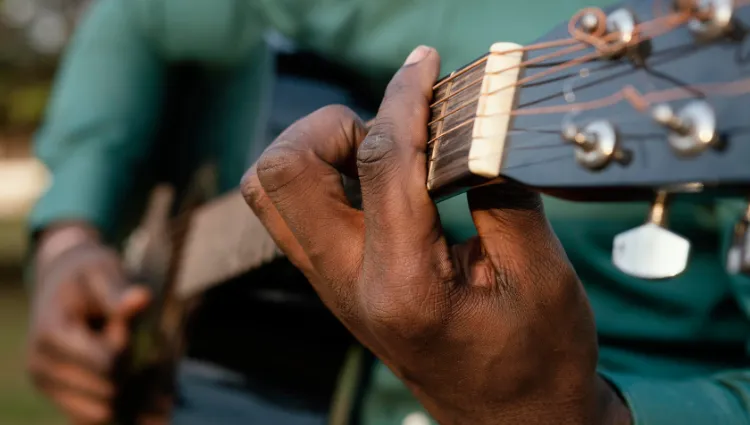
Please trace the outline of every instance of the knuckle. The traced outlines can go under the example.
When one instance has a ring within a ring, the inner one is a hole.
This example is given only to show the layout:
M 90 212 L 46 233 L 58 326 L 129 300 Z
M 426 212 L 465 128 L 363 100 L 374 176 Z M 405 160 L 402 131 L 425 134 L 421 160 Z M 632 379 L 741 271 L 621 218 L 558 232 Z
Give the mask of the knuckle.
M 338 104 L 324 106 L 317 110 L 310 115 L 310 118 L 330 120 L 348 121 L 353 119 L 358 120 L 357 114 L 347 106 Z
M 404 74 L 399 73 L 397 78 L 392 79 L 388 86 L 386 87 L 385 98 L 388 99 L 392 97 L 396 97 L 398 98 L 411 91 L 412 86 L 409 82 L 405 81 Z
M 34 342 L 34 349 L 39 350 L 52 349 L 57 348 L 59 338 L 57 329 L 49 326 L 47 326 L 39 331 L 38 335 Z
M 397 151 L 398 146 L 392 134 L 391 125 L 383 122 L 374 125 L 370 133 L 361 144 L 357 152 L 357 164 L 360 180 L 364 181 L 378 178 L 383 176 L 389 168 L 393 166 Z
M 259 160 L 257 166 L 257 177 L 262 189 L 269 194 L 280 190 L 289 185 L 294 183 L 305 170 L 304 161 L 304 153 L 298 148 L 294 147 L 294 143 L 288 141 L 283 140 L 275 142 L 271 147 L 269 147 Z
M 241 193 L 246 202 L 253 210 L 257 210 L 261 206 L 261 202 L 263 202 L 263 198 L 265 198 L 263 189 L 260 184 L 255 167 L 253 167 L 243 175 L 240 184 Z
M 401 338 L 408 340 L 422 339 L 440 330 L 441 324 L 438 317 L 431 313 L 430 309 L 423 308 L 410 302 L 400 301 L 386 295 L 378 296 L 370 296 L 366 303 L 368 320 L 376 332 L 399 336 Z

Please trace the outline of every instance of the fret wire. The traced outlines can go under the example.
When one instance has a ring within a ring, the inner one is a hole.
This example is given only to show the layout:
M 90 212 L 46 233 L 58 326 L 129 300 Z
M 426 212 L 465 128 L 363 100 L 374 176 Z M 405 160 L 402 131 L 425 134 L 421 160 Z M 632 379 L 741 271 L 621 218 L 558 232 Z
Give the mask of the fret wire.
M 444 79 L 433 86 L 433 91 L 438 89 L 447 83 L 452 83 L 457 78 L 470 71 L 474 69 L 481 64 L 487 61 L 489 55 L 485 54 L 484 56 L 474 61 L 474 62 L 460 70 L 452 72 L 448 78 Z
M 433 175 L 435 167 L 438 149 L 440 145 L 440 137 L 434 142 L 432 147 L 433 151 L 432 152 L 430 164 L 428 171 L 428 175 Z M 454 85 L 453 72 L 451 78 L 447 86 L 446 91 L 446 96 L 450 96 L 452 89 Z M 439 124 L 435 132 L 435 134 L 441 135 L 445 121 L 443 119 Z M 441 109 L 441 114 L 445 114 L 445 108 L 447 107 L 447 103 L 443 103 Z
M 473 118 L 469 118 L 471 119 L 468 119 L 462 123 L 455 126 L 448 130 L 441 133 L 429 140 L 428 140 L 427 144 L 428 144 L 432 143 L 448 134 L 450 134 L 470 124 L 476 119 Z

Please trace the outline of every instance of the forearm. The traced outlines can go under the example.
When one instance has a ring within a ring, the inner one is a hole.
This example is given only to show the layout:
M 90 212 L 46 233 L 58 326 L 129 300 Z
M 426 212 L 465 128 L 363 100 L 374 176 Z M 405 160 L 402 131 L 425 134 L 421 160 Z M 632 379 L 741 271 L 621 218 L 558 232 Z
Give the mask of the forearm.
M 81 221 L 63 221 L 52 224 L 38 233 L 36 240 L 34 258 L 37 268 L 57 258 L 69 250 L 81 245 L 88 244 L 97 244 L 101 242 L 101 235 L 99 231 L 89 224 Z

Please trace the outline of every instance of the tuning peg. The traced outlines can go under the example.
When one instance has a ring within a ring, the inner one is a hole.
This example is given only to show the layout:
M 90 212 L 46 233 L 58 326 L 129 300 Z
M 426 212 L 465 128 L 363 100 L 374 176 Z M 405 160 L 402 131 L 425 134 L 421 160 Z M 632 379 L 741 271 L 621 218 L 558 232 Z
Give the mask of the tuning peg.
M 647 222 L 643 225 L 620 234 L 615 237 L 613 247 L 612 259 L 615 266 L 625 273 L 635 277 L 652 280 L 669 278 L 677 276 L 686 269 L 690 252 L 690 242 L 685 238 L 670 231 L 666 228 L 669 196 L 666 191 L 659 191 L 652 205 Z
M 687 27 L 698 39 L 703 41 L 713 39 L 725 35 L 730 35 L 736 29 L 734 23 L 734 11 L 735 7 L 734 0 L 696 0 L 691 1 L 675 1 L 675 7 L 678 11 L 690 13 L 691 18 L 687 23 Z
M 681 156 L 691 156 L 696 155 L 711 147 L 719 147 L 719 139 L 716 129 L 716 116 L 710 105 L 703 101 L 694 101 L 689 103 L 676 114 L 668 104 L 658 104 L 654 106 L 651 113 L 654 120 L 669 130 L 668 141 L 673 150 Z
M 727 271 L 731 274 L 750 274 L 750 203 L 743 216 L 735 225 L 733 239 L 727 254 L 727 261 L 726 265 Z
M 615 161 L 625 165 L 629 163 L 631 156 L 629 151 L 622 150 L 619 146 L 618 134 L 615 127 L 609 122 L 605 120 L 598 120 L 590 123 L 582 129 L 571 123 L 564 123 L 562 130 L 562 138 L 576 146 L 575 152 L 576 160 L 582 165 L 592 170 L 598 170 L 607 166 L 610 162 Z

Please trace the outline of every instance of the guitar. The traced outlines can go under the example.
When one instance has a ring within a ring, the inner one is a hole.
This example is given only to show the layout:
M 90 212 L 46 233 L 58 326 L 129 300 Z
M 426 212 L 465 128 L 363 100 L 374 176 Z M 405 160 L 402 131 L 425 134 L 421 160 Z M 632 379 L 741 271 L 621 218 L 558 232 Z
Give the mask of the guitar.
M 552 196 L 581 201 L 621 201 L 651 199 L 654 207 L 642 226 L 617 236 L 613 243 L 613 263 L 625 273 L 646 279 L 667 279 L 678 275 L 686 268 L 690 253 L 690 241 L 667 230 L 669 200 L 704 192 L 712 196 L 746 196 L 750 175 L 740 158 L 750 158 L 750 130 L 745 99 L 750 92 L 750 60 L 744 53 L 746 27 L 750 22 L 750 0 L 682 0 L 669 4 L 660 1 L 634 0 L 606 9 L 584 9 L 533 44 L 495 43 L 486 54 L 435 84 L 429 125 L 427 190 L 437 202 L 478 186 L 511 180 Z M 187 232 L 169 255 L 142 258 L 169 258 L 174 273 L 163 273 L 164 267 L 142 268 L 156 271 L 165 289 L 155 323 L 170 324 L 152 329 L 179 336 L 181 322 L 167 312 L 184 313 L 184 304 L 202 291 L 282 255 L 236 191 L 195 209 L 187 218 Z M 727 263 L 731 273 L 750 272 L 750 211 L 738 220 L 736 236 Z M 176 359 L 175 338 L 151 338 L 152 348 Z

